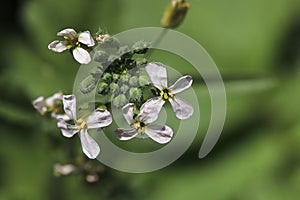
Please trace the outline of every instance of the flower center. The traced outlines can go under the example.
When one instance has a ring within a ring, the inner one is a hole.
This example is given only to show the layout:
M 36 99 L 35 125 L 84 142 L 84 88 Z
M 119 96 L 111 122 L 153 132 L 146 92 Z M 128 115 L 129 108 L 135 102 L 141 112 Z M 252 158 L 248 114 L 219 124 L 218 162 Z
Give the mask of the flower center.
M 173 98 L 174 96 L 169 89 L 165 88 L 161 90 L 160 95 L 162 98 L 162 99 L 166 100 L 170 98 Z
M 78 47 L 82 46 L 81 45 L 79 41 L 78 43 L 78 38 L 76 37 L 72 37 L 64 36 L 64 38 L 68 43 L 67 47 L 68 49 L 72 49 Z
M 86 128 L 86 124 L 87 125 L 85 121 L 83 119 L 79 119 L 76 121 L 77 125 L 75 127 L 76 130 L 80 130 Z
M 137 121 L 134 122 L 133 127 L 140 133 L 144 133 L 145 129 L 145 124 L 142 122 L 137 120 Z

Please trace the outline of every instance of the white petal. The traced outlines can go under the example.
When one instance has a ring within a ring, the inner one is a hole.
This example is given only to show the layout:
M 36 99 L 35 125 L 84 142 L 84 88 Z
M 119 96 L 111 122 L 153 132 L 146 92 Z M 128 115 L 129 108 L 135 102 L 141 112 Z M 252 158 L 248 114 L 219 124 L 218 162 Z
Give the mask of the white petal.
M 45 102 L 47 106 L 52 108 L 54 106 L 54 102 L 57 100 L 62 100 L 63 94 L 61 93 L 55 93 L 53 96 L 49 97 L 45 100 Z
M 148 100 L 141 106 L 139 116 L 138 114 L 138 119 L 139 119 L 143 122 L 147 124 L 150 123 L 154 122 L 158 117 L 160 111 L 165 102 L 165 101 L 160 98 L 162 97 L 156 97 Z
M 145 68 L 148 74 L 151 81 L 155 87 L 161 90 L 164 88 L 167 88 L 167 72 L 165 67 L 162 63 L 156 62 L 152 62 L 148 64 L 147 65 Z
M 157 142 L 161 144 L 164 144 L 170 141 L 173 135 L 173 131 L 170 127 L 166 126 L 156 125 L 148 125 L 147 127 L 146 125 L 145 133 L 152 139 Z
M 36 110 L 42 114 L 46 112 L 47 112 L 47 108 L 45 102 L 45 100 L 43 96 L 41 96 L 39 97 L 33 101 L 33 106 Z
M 55 174 L 62 175 L 67 175 L 75 171 L 76 169 L 77 168 L 73 165 L 72 164 L 62 165 L 58 163 L 54 165 L 54 168 Z
M 89 31 L 87 31 L 79 33 L 78 38 L 78 40 L 79 42 L 84 44 L 88 46 L 89 47 L 94 46 L 95 44 L 95 43 Z
M 112 117 L 109 111 L 102 109 L 97 109 L 91 113 L 87 118 L 86 121 L 88 129 L 98 128 L 105 127 L 111 124 L 112 122 Z
M 73 54 L 73 58 L 74 56 L 75 60 L 81 64 L 87 64 L 91 62 L 91 58 L 89 53 L 84 49 L 80 47 L 76 47 L 72 52 Z
M 121 140 L 129 140 L 135 137 L 136 135 L 137 137 L 138 132 L 134 129 L 127 129 L 119 128 L 115 130 L 115 134 L 118 139 Z
M 72 39 L 76 37 L 77 37 L 77 33 L 74 29 L 70 28 L 66 28 L 68 29 L 65 29 L 57 33 L 57 36 L 66 36 Z
M 174 97 L 174 99 L 169 98 L 169 100 L 172 106 L 173 110 L 175 113 L 177 118 L 180 119 L 186 119 L 190 117 L 193 113 L 194 110 L 192 106 L 184 100 L 180 98 L 176 97 Z
M 88 134 L 87 129 L 82 129 L 80 132 L 80 138 L 83 152 L 87 155 L 86 156 L 90 158 L 90 159 L 94 159 L 98 156 L 100 152 L 100 148 L 99 146 L 93 138 Z
M 60 128 L 62 132 L 62 135 L 69 138 L 73 136 L 74 135 L 80 131 L 74 128 L 76 127 L 73 125 L 71 125 L 65 122 L 66 121 L 62 119 L 58 119 L 57 124 L 58 128 Z
M 134 105 L 133 103 L 129 103 L 125 105 L 125 107 L 124 105 L 122 109 L 123 115 L 128 124 L 130 125 L 134 123 L 133 114 L 134 116 Z
M 66 41 L 62 41 L 56 40 L 52 42 L 48 45 L 48 49 L 52 51 L 60 53 L 66 50 L 67 50 L 67 43 Z
M 73 119 L 75 120 L 77 119 L 76 112 L 76 99 L 75 95 L 63 95 L 63 104 L 65 113 L 71 118 L 69 119 Z
M 187 88 L 191 87 L 193 81 L 191 76 L 187 75 L 188 76 L 184 76 L 180 78 L 171 86 L 168 88 L 170 89 L 172 94 L 176 94 L 187 89 Z
M 51 117 L 57 119 L 57 120 L 61 119 L 65 121 L 71 120 L 69 116 L 65 114 L 58 114 L 54 112 L 52 112 L 51 115 Z

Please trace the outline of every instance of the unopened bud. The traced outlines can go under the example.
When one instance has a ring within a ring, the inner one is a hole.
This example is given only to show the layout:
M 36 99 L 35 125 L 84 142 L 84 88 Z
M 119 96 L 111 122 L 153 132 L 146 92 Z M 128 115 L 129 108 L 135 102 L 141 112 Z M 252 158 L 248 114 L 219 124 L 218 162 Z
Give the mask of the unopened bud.
M 165 28 L 175 28 L 179 26 L 183 21 L 187 13 L 189 7 L 189 3 L 188 3 L 184 0 L 172 0 L 172 1 L 165 11 L 163 17 L 161 21 L 162 26 Z
M 141 98 L 142 94 L 142 93 L 141 89 L 137 88 L 131 88 L 129 92 L 130 98 L 130 99 L 135 100 L 139 100 Z
M 118 108 L 123 106 L 127 103 L 128 103 L 126 96 L 124 94 L 120 94 L 122 95 L 119 95 L 112 99 L 112 102 L 115 107 L 119 107 Z
M 137 77 L 133 76 L 135 77 L 131 77 L 129 81 L 130 86 L 135 87 L 133 86 L 138 86 L 138 81 L 139 81 Z

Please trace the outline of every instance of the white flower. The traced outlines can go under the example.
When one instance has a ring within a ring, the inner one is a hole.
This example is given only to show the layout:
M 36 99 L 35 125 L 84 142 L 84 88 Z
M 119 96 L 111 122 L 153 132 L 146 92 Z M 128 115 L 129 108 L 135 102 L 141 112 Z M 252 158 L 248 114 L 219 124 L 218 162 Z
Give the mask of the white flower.
M 94 39 L 92 37 L 89 31 L 85 31 L 80 33 L 77 33 L 74 29 L 68 28 L 57 33 L 57 36 L 63 36 L 65 40 L 62 41 L 56 40 L 52 42 L 48 45 L 48 49 L 58 53 L 62 52 L 66 50 L 72 50 L 73 58 L 74 56 L 75 60 L 82 64 L 87 64 L 91 62 L 91 57 L 89 53 L 83 48 L 81 47 L 84 46 L 91 47 L 95 45 Z
M 155 141 L 161 144 L 164 144 L 170 141 L 173 135 L 173 132 L 171 128 L 167 126 L 157 125 L 148 124 L 153 122 L 158 118 L 158 114 L 160 110 L 157 108 L 161 108 L 161 105 L 154 105 L 152 101 L 153 100 L 149 100 L 141 106 L 140 112 L 134 119 L 134 104 L 132 103 L 126 104 L 122 109 L 123 114 L 128 124 L 130 124 L 132 128 L 127 129 L 123 128 L 119 128 L 115 130 L 116 137 L 120 140 L 129 140 L 133 138 L 139 134 L 145 134 Z
M 51 112 L 51 117 L 58 119 L 61 118 L 65 120 L 69 120 L 69 117 L 65 114 L 60 112 L 59 106 L 56 104 L 59 104 L 58 101 L 62 101 L 63 94 L 61 93 L 55 93 L 55 94 L 45 99 L 43 96 L 38 97 L 38 98 L 33 101 L 33 107 L 39 112 L 43 115 L 47 112 Z
M 88 130 L 91 129 L 100 128 L 105 127 L 111 124 L 112 118 L 110 112 L 106 110 L 102 109 L 97 109 L 90 114 L 86 117 L 81 118 L 77 118 L 76 105 L 76 99 L 75 95 L 63 95 L 63 103 L 65 112 L 70 118 L 74 120 L 74 125 L 68 123 L 62 119 L 58 119 L 57 125 L 61 129 L 63 136 L 70 138 L 77 133 L 79 133 L 80 138 L 83 152 L 91 159 L 96 158 L 100 152 L 100 147 L 92 137 L 88 134 Z
M 54 166 L 54 173 L 56 176 L 67 175 L 68 175 L 76 171 L 76 167 L 74 165 L 70 164 L 63 165 L 59 163 L 56 163 Z
M 97 42 L 100 43 L 104 42 L 106 39 L 110 37 L 110 35 L 108 34 L 99 34 L 96 39 Z
M 156 102 L 163 101 L 164 103 L 167 99 L 170 102 L 174 112 L 175 112 L 177 118 L 182 119 L 186 119 L 190 117 L 193 113 L 194 110 L 192 106 L 184 100 L 180 98 L 175 96 L 175 94 L 176 94 L 183 91 L 187 89 L 191 86 L 193 81 L 191 76 L 187 75 L 180 78 L 172 85 L 169 88 L 167 85 L 167 72 L 165 66 L 161 63 L 157 62 L 153 62 L 148 64 L 145 68 L 153 85 L 160 90 L 160 98 L 153 98 L 152 102 L 159 105 L 161 105 Z

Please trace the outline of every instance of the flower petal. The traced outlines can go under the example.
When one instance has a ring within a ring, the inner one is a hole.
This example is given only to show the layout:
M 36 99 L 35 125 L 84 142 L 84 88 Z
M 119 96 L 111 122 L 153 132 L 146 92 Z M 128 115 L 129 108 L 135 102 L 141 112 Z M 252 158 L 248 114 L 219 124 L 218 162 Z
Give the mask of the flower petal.
M 162 97 L 156 97 L 148 100 L 141 106 L 140 112 L 137 118 L 141 120 L 143 122 L 147 124 L 150 123 L 154 122 L 158 117 L 160 111 L 165 102 L 165 101 L 160 98 Z
M 66 41 L 62 41 L 56 40 L 52 42 L 48 45 L 48 49 L 52 51 L 60 53 L 66 50 L 67 50 L 67 43 Z
M 129 140 L 135 137 L 136 135 L 137 137 L 138 132 L 134 129 L 129 129 L 119 128 L 115 130 L 115 134 L 118 139 L 121 140 Z
M 80 47 L 76 47 L 72 52 L 73 54 L 73 58 L 74 56 L 75 60 L 81 64 L 87 64 L 91 62 L 91 58 L 89 52 L 84 49 Z
M 52 112 L 51 115 L 51 117 L 56 119 L 58 119 L 56 120 L 61 119 L 65 121 L 71 120 L 69 116 L 65 114 L 58 114 L 54 112 Z
M 187 75 L 188 76 L 184 76 L 180 78 L 171 86 L 168 88 L 170 89 L 172 94 L 176 94 L 187 89 L 187 88 L 191 87 L 193 80 L 191 76 Z
M 57 124 L 58 128 L 60 128 L 62 132 L 62 135 L 69 138 L 73 136 L 74 135 L 80 131 L 74 128 L 76 127 L 73 125 L 71 125 L 65 122 L 65 120 L 60 118 L 59 120 L 58 118 Z
M 73 38 L 77 37 L 77 33 L 74 29 L 70 28 L 67 28 L 57 33 L 57 36 L 66 36 L 70 38 L 71 39 L 75 39 Z
M 180 119 L 186 119 L 190 117 L 193 113 L 194 110 L 192 106 L 184 100 L 180 98 L 176 97 L 174 97 L 174 99 L 169 98 L 169 102 L 171 103 L 173 110 L 175 113 L 177 118 Z
M 77 119 L 76 112 L 76 99 L 75 95 L 63 95 L 63 104 L 65 113 L 71 118 L 69 119 L 73 119 L 75 120 Z
M 112 122 L 112 117 L 109 111 L 102 109 L 97 109 L 91 113 L 87 118 L 86 121 L 88 129 L 98 128 L 105 127 L 111 124 Z
M 61 93 L 56 93 L 50 97 L 48 97 L 45 101 L 46 105 L 51 108 L 53 108 L 54 104 L 55 101 L 58 100 L 62 100 L 63 94 Z
M 78 34 L 78 40 L 79 42 L 84 44 L 88 46 L 89 47 L 94 46 L 95 44 L 95 43 L 89 31 L 84 31 L 86 32 L 82 32 Z
M 167 88 L 167 72 L 165 67 L 162 63 L 156 62 L 152 62 L 148 64 L 147 65 L 145 68 L 148 74 L 151 81 L 155 87 L 161 90 L 164 88 Z
M 147 127 L 146 125 L 145 133 L 152 139 L 157 142 L 161 144 L 164 144 L 170 141 L 173 135 L 173 131 L 170 127 L 166 126 L 158 125 L 148 125 Z
M 39 97 L 33 101 L 33 106 L 36 110 L 42 114 L 45 114 L 43 113 L 47 112 L 47 108 L 45 102 L 45 100 L 43 96 L 41 96 Z
M 100 152 L 100 148 L 99 146 L 93 138 L 88 134 L 87 129 L 82 129 L 79 134 L 80 134 L 80 138 L 83 152 L 87 155 L 86 156 L 90 158 L 90 159 L 94 159 L 98 156 Z
M 133 114 L 134 116 L 134 105 L 133 103 L 129 103 L 125 105 L 125 107 L 124 105 L 122 109 L 123 115 L 128 124 L 130 125 L 134 123 Z

